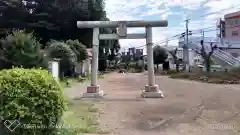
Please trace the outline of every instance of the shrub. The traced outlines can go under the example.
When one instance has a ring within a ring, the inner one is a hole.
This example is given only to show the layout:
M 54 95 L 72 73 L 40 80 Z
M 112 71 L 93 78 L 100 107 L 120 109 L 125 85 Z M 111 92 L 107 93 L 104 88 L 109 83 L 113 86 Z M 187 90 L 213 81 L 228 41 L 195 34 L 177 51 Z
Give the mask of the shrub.
M 203 82 L 208 83 L 225 84 L 239 84 L 240 82 L 240 78 L 234 74 L 233 74 L 229 72 L 223 72 L 219 71 L 221 72 L 211 72 L 213 73 L 201 72 L 185 73 L 179 73 L 170 75 L 171 78 L 180 78 L 184 79 L 200 81 Z
M 177 74 L 180 73 L 175 70 L 162 70 L 158 72 L 155 70 L 156 75 L 160 74 L 161 75 L 168 75 Z
M 177 74 L 173 74 L 169 77 L 174 78 L 185 78 L 185 79 L 190 77 L 191 76 L 190 73 L 179 73 Z
M 9 34 L 6 38 L 1 40 L 2 53 L 1 54 L 1 63 L 5 63 L 4 64 L 3 68 L 12 68 L 12 66 L 17 67 L 31 68 L 34 67 L 42 67 L 47 68 L 47 64 L 45 60 L 44 62 L 44 58 L 43 54 L 40 49 L 41 47 L 40 43 L 39 42 L 33 35 L 33 33 L 24 33 L 26 32 L 21 30 L 19 31 L 15 31 L 11 34 Z
M 0 128 L 0 130 L 7 132 L 11 135 L 53 135 L 57 132 L 56 126 L 61 120 L 65 107 L 65 102 L 62 89 L 59 83 L 49 74 L 47 70 L 37 69 L 33 69 L 13 68 L 15 69 L 1 70 L 0 73 L 0 100 L 1 98 L 0 115 L 5 119 L 1 122 L 5 122 L 4 120 L 17 120 L 21 123 L 14 131 L 10 132 L 6 127 Z
M 180 73 L 175 70 L 167 70 L 167 74 L 172 75 L 170 74 L 175 74 Z

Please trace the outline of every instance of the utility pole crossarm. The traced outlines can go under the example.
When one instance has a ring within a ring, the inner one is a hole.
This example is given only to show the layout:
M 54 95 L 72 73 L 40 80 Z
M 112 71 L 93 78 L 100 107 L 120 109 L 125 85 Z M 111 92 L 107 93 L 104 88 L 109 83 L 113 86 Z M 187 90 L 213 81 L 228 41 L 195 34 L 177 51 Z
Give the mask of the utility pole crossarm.
M 115 28 L 119 26 L 119 24 L 123 23 L 128 27 L 148 27 L 146 26 L 153 27 L 167 27 L 168 25 L 168 21 L 166 20 L 161 20 L 159 21 L 77 21 L 77 27 L 80 28 L 92 28 L 96 27 L 101 28 Z

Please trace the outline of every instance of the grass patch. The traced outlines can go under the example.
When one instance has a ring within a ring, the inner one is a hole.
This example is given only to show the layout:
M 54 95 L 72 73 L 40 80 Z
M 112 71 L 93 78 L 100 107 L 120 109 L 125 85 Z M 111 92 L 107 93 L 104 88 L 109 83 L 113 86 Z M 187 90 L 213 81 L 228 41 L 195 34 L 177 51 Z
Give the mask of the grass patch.
M 100 75 L 99 74 L 98 79 L 104 79 L 104 75 Z
M 81 83 L 91 79 L 91 77 L 90 79 L 87 75 L 87 77 L 83 77 L 79 76 L 80 77 L 76 78 L 77 81 Z
M 85 77 L 81 77 L 81 76 L 74 78 L 64 78 L 64 79 L 60 81 L 61 86 L 64 87 L 71 87 L 73 84 L 78 83 L 82 83 L 88 80 L 91 80 L 91 74 L 90 74 Z M 104 79 L 104 75 L 98 75 L 98 79 Z
M 73 84 L 78 82 L 76 78 L 65 78 L 62 80 L 60 80 L 60 83 L 62 87 L 71 87 Z
M 63 135 L 78 135 L 82 133 L 93 133 L 97 132 L 97 124 L 98 126 L 97 117 L 97 110 L 98 109 L 94 108 L 93 104 L 87 102 L 79 101 L 72 101 L 68 106 L 68 111 L 66 111 L 63 117 L 63 128 L 61 128 L 60 134 Z
M 233 69 L 233 70 L 226 72 L 222 71 L 209 73 L 204 72 L 200 72 L 184 73 L 180 73 L 172 74 L 171 73 L 170 78 L 183 79 L 193 80 L 202 82 L 207 83 L 224 84 L 240 84 L 240 69 Z
M 155 74 L 158 75 L 168 75 L 177 74 L 180 73 L 175 70 L 168 70 L 164 71 L 162 70 L 160 71 L 155 71 Z

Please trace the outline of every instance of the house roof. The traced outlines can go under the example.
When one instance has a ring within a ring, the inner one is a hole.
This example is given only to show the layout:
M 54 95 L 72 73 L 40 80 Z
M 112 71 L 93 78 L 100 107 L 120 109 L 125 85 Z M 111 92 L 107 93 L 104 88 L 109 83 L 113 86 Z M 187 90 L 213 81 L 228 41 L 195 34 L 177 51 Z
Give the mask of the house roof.
M 229 14 L 225 14 L 224 17 L 226 19 L 235 17 L 240 16 L 240 11 L 236 12 L 230 13 Z
M 87 51 L 88 57 L 92 57 L 92 48 L 87 48 Z

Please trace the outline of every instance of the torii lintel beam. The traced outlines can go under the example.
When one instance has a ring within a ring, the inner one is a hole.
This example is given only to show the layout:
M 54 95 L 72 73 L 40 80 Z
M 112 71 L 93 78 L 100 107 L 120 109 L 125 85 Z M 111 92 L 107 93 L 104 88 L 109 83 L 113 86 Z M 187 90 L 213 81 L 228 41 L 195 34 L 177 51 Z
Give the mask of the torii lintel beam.
M 128 27 L 167 27 L 168 25 L 168 21 L 166 20 L 158 20 L 156 21 L 77 21 L 77 27 L 80 28 L 93 28 L 97 27 L 100 28 L 115 28 L 119 26 L 119 24 L 125 23 L 124 24 Z

